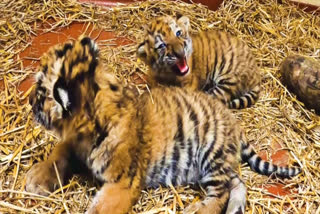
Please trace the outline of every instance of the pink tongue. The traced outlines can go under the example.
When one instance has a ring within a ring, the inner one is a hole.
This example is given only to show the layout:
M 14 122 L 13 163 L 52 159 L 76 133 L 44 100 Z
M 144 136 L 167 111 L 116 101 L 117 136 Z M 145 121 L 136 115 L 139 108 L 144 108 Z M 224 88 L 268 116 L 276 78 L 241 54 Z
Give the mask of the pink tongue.
M 181 73 L 183 74 L 189 71 L 187 70 L 189 69 L 185 59 L 182 59 L 178 61 L 176 65 L 177 65 Z

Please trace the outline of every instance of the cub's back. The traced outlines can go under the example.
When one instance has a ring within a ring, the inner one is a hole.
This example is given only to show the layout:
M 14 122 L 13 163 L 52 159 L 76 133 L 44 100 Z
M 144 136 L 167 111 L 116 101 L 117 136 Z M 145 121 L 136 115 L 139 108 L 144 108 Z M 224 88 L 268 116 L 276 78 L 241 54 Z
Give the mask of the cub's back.
M 233 78 L 237 78 L 237 81 L 242 91 L 249 90 L 254 86 L 259 84 L 260 80 L 260 74 L 254 57 L 251 51 L 245 42 L 230 34 L 225 32 L 212 30 L 210 31 L 203 31 L 197 34 L 192 35 L 193 46 L 192 63 L 193 63 L 192 67 L 197 69 L 198 72 L 194 72 L 195 75 L 200 75 L 199 78 L 203 81 L 213 79 L 217 82 L 231 74 Z M 200 87 L 205 85 L 207 83 L 204 82 L 199 84 Z
M 201 168 L 203 163 L 210 161 L 210 155 L 215 154 L 218 149 L 222 150 L 224 163 L 234 169 L 238 165 L 240 146 L 240 129 L 230 111 L 218 100 L 212 98 L 201 92 L 195 92 L 188 89 L 165 87 L 161 87 L 152 89 L 151 94 L 146 94 L 142 97 L 143 103 L 141 107 L 141 111 L 144 115 L 144 128 L 143 133 L 146 142 L 150 142 L 151 150 L 151 157 L 149 170 L 147 173 L 147 184 L 150 185 L 160 183 L 165 184 L 172 181 L 170 175 L 178 179 L 172 184 L 183 184 L 196 181 L 202 173 Z M 233 151 L 228 154 L 228 144 L 232 144 Z M 176 169 L 169 173 L 171 167 L 173 162 Z M 180 175 L 184 170 L 184 176 Z

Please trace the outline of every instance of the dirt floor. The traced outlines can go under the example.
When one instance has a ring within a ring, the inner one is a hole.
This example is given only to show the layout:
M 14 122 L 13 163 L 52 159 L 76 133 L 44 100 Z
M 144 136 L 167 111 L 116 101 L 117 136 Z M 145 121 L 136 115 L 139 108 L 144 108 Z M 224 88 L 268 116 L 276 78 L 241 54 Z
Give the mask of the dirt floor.
M 0 213 L 84 213 L 97 189 L 95 183 L 77 175 L 66 185 L 49 196 L 45 197 L 25 192 L 25 174 L 35 163 L 47 158 L 58 139 L 51 133 L 46 131 L 33 120 L 31 109 L 27 102 L 39 58 L 51 45 L 75 38 L 84 33 L 97 40 L 101 50 L 101 57 L 105 64 L 106 69 L 135 84 L 144 92 L 147 67 L 135 57 L 136 44 L 143 40 L 143 26 L 155 17 L 165 14 L 173 15 L 182 14 L 189 16 L 194 32 L 201 30 L 216 29 L 227 31 L 247 42 L 257 59 L 263 78 L 262 92 L 258 103 L 250 108 L 234 112 L 241 122 L 248 136 L 261 156 L 278 164 L 283 165 L 295 163 L 303 169 L 302 175 L 291 179 L 273 179 L 253 173 L 246 165 L 239 167 L 239 172 L 248 188 L 247 213 L 320 213 L 320 117 L 313 112 L 307 109 L 281 84 L 279 70 L 282 60 L 288 55 L 297 53 L 320 60 L 320 17 L 310 12 L 305 12 L 294 5 L 289 4 L 285 1 L 236 0 L 224 2 L 217 11 L 211 11 L 200 5 L 168 1 L 149 1 L 108 8 L 69 1 L 49 0 L 45 1 L 3 0 L 0 4 L 0 143 Z M 132 213 L 180 213 L 185 206 L 198 200 L 202 195 L 188 187 L 166 188 L 143 191 L 140 200 L 133 208 Z

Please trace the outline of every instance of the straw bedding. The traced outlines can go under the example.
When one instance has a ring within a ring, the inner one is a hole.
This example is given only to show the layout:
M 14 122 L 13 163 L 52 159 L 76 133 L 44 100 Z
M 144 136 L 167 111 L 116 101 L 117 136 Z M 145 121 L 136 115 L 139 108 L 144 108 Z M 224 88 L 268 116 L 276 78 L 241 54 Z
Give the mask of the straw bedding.
M 62 26 L 66 26 L 75 21 L 91 23 L 94 27 L 108 31 L 116 31 L 118 35 L 128 38 L 134 43 L 114 49 L 111 41 L 100 41 L 101 56 L 106 65 L 106 70 L 114 72 L 120 77 L 129 81 L 138 77 L 144 78 L 147 67 L 135 57 L 136 42 L 142 41 L 143 25 L 156 16 L 165 14 L 174 15 L 184 14 L 190 17 L 193 30 L 221 29 L 229 32 L 247 42 L 254 52 L 263 76 L 262 94 L 258 102 L 254 107 L 234 112 L 240 120 L 257 151 L 267 151 L 268 158 L 280 148 L 287 150 L 291 161 L 295 160 L 303 169 L 303 174 L 290 180 L 270 179 L 264 176 L 258 175 L 245 166 L 239 167 L 239 171 L 248 188 L 247 213 L 320 213 L 320 117 L 308 110 L 280 83 L 279 66 L 284 57 L 292 53 L 298 53 L 320 60 L 320 17 L 303 11 L 283 1 L 241 0 L 225 1 L 218 11 L 213 12 L 200 5 L 168 1 L 149 1 L 108 9 L 103 9 L 97 6 L 81 4 L 74 1 L 45 0 L 47 1 L 1 0 L 0 5 L 0 79 L 4 84 L 0 93 L 0 213 L 84 213 L 96 190 L 96 184 L 78 176 L 74 177 L 66 186 L 47 197 L 32 194 L 24 191 L 25 181 L 25 174 L 35 162 L 46 159 L 58 139 L 53 135 L 34 123 L 30 107 L 26 102 L 29 91 L 22 95 L 15 86 L 29 75 L 35 73 L 29 68 L 24 68 L 17 54 L 30 45 L 31 37 L 40 32 L 54 31 Z M 132 213 L 177 213 L 188 204 L 198 200 L 202 194 L 187 187 L 162 189 L 143 191 L 140 199 L 133 209 Z M 284 184 L 288 196 L 276 196 L 265 190 L 268 184 Z M 146 87 L 143 80 L 135 83 L 143 93 Z M 44 30 L 40 31 L 41 24 L 45 24 Z M 54 19 L 53 24 L 47 20 Z

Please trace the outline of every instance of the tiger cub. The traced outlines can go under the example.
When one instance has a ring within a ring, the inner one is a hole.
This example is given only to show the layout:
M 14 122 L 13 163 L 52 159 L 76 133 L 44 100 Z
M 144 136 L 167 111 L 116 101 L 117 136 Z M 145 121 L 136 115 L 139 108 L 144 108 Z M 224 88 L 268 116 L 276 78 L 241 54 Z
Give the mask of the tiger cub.
M 225 32 L 215 31 L 200 32 L 199 34 L 189 35 L 190 25 L 188 17 L 183 16 L 177 20 L 169 16 L 164 16 L 156 19 L 150 23 L 146 30 L 145 39 L 137 48 L 137 56 L 150 67 L 151 86 L 158 83 L 166 85 L 172 85 L 186 87 L 195 90 L 202 90 L 218 98 L 231 108 L 239 109 L 251 106 L 255 103 L 258 98 L 260 89 L 260 74 L 255 59 L 247 45 L 242 41 Z
M 70 173 L 74 170 L 72 163 L 85 163 L 96 178 L 103 182 L 103 186 L 96 195 L 87 213 L 119 214 L 127 213 L 138 199 L 142 189 L 148 187 L 175 185 L 199 184 L 207 193 L 202 201 L 192 204 L 184 210 L 184 214 L 195 212 L 205 214 L 220 213 L 226 205 L 227 213 L 243 213 L 245 202 L 245 186 L 239 183 L 237 172 L 240 159 L 248 162 L 251 168 L 259 173 L 266 175 L 274 174 L 283 177 L 291 177 L 301 172 L 299 168 L 280 167 L 261 160 L 247 142 L 238 122 L 218 99 L 207 99 L 207 95 L 201 92 L 194 92 L 174 87 L 160 87 L 151 89 L 151 97 L 147 92 L 138 99 L 133 87 L 122 85 L 120 81 L 103 70 L 98 59 L 99 52 L 96 44 L 90 38 L 84 37 L 74 42 L 52 48 L 42 57 L 40 69 L 36 76 L 36 84 L 30 96 L 30 102 L 36 120 L 49 130 L 54 130 L 61 139 L 47 160 L 34 165 L 27 174 L 25 190 L 43 195 L 59 186 L 55 167 L 62 182 L 66 182 Z

